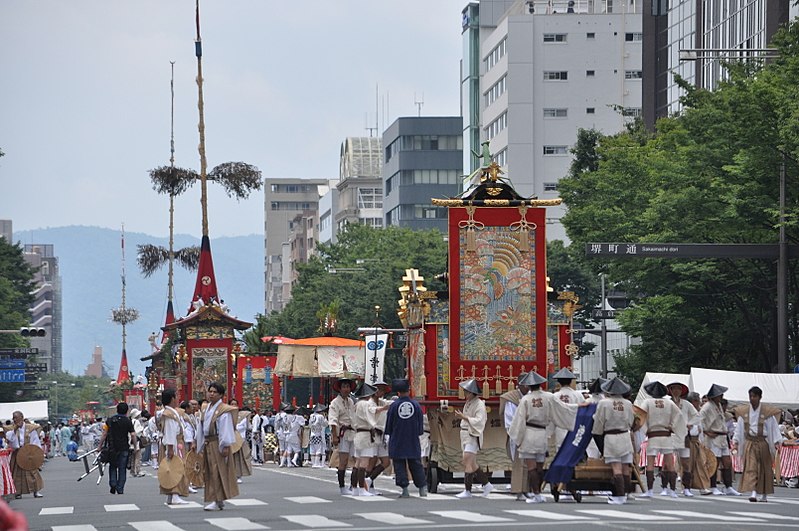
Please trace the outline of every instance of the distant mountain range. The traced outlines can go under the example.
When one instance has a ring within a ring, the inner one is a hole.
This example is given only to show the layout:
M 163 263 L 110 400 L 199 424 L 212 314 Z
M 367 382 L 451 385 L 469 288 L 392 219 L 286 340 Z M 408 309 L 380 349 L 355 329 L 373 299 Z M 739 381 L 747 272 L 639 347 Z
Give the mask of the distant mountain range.
M 62 339 L 63 369 L 73 374 L 83 375 L 96 344 L 103 347 L 104 361 L 109 367 L 109 374 L 115 378 L 119 369 L 122 347 L 121 326 L 111 322 L 111 309 L 121 306 L 121 234 L 119 230 L 81 226 L 60 227 L 14 232 L 12 241 L 24 244 L 53 244 L 62 280 Z M 231 314 L 242 320 L 253 322 L 256 314 L 264 311 L 264 251 L 262 235 L 212 238 L 211 245 L 219 295 L 231 309 Z M 145 280 L 136 263 L 137 244 L 168 245 L 168 238 L 125 232 L 126 271 L 127 275 L 126 306 L 140 311 L 140 319 L 127 326 L 127 355 L 130 368 L 134 375 L 143 374 L 145 365 L 140 358 L 151 354 L 148 337 L 164 324 L 167 300 L 167 266 Z M 174 309 L 177 317 L 187 314 L 197 276 L 176 265 L 174 280 Z M 199 238 L 187 235 L 175 235 L 175 249 L 200 244 Z

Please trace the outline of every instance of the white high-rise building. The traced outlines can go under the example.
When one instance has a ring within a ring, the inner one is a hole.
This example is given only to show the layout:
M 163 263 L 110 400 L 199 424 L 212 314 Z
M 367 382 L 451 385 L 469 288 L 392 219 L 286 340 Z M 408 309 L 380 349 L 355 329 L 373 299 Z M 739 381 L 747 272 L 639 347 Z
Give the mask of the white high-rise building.
M 483 0 L 466 6 L 463 12 L 464 55 L 461 72 L 462 115 L 464 120 L 464 171 L 476 169 L 480 163 L 472 152 L 480 153 L 480 144 L 487 140 L 492 154 L 520 194 L 544 199 L 558 197 L 557 181 L 568 173 L 578 129 L 596 129 L 606 134 L 618 133 L 631 120 L 641 115 L 642 97 L 642 0 L 581 0 Z M 565 232 L 560 222 L 564 208 L 550 208 L 547 229 L 547 239 L 566 239 Z

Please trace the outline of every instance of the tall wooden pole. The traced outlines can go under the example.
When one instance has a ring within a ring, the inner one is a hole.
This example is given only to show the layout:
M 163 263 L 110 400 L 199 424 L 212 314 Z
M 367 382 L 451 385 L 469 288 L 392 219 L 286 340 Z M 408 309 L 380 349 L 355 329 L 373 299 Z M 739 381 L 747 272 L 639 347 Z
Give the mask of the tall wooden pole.
M 202 48 L 200 30 L 199 0 L 196 0 L 196 31 L 195 52 L 197 59 L 197 76 L 196 80 L 198 88 L 198 103 L 199 121 L 198 125 L 199 137 L 199 143 L 198 148 L 200 159 L 201 197 L 202 219 L 202 233 L 203 237 L 208 237 L 209 233 L 208 226 L 207 203 L 207 166 L 205 146 L 205 134 L 204 113 L 203 90 L 202 61 Z

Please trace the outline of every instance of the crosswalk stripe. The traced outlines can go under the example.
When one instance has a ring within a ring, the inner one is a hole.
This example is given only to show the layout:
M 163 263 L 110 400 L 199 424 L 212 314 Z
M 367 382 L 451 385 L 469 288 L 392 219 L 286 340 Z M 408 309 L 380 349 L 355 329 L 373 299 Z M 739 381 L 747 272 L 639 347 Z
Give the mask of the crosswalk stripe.
M 466 521 L 473 523 L 494 522 L 508 522 L 513 521 L 512 519 L 496 516 L 486 515 L 474 512 L 458 510 L 459 511 L 428 511 L 432 514 L 435 514 L 447 518 Z
M 52 527 L 52 531 L 98 531 L 93 525 L 86 525 L 76 525 L 60 526 L 56 526 Z
M 108 512 L 135 511 L 140 510 L 138 506 L 134 504 L 115 504 L 111 505 L 104 505 L 105 511 Z
M 411 498 L 416 498 L 428 501 L 433 501 L 452 500 L 452 495 L 447 495 L 435 493 L 428 493 L 426 497 L 423 498 L 418 496 L 417 494 L 411 494 Z
M 678 518 L 669 516 L 653 515 L 640 513 L 619 511 L 620 510 L 585 510 L 581 509 L 576 511 L 578 512 L 595 516 L 599 516 L 611 518 L 643 521 L 664 520 L 679 520 Z
M 170 522 L 165 520 L 160 520 L 157 521 L 128 522 L 132 527 L 138 531 L 184 531 Z
M 326 499 L 313 496 L 301 496 L 297 497 L 287 497 L 283 499 L 296 503 L 300 504 L 319 503 L 331 503 L 331 501 Z
M 430 521 L 416 518 L 408 517 L 400 514 L 388 512 L 375 512 L 373 513 L 353 513 L 356 515 L 369 520 L 391 525 L 402 525 L 425 524 L 433 523 Z
M 257 499 L 246 499 L 232 498 L 234 499 L 229 499 L 224 502 L 231 505 L 236 506 L 259 506 L 268 505 L 267 502 L 262 501 Z
M 377 495 L 373 496 L 361 496 L 345 495 L 344 498 L 346 498 L 362 502 L 372 502 L 385 501 L 393 498 L 388 498 L 384 496 Z
M 351 527 L 351 524 L 329 519 L 326 517 L 319 515 L 282 515 L 283 518 L 291 522 L 313 528 L 324 527 L 324 528 L 331 527 Z
M 39 513 L 40 516 L 48 515 L 52 515 L 73 514 L 74 507 L 70 506 L 66 506 L 62 507 L 50 507 L 42 508 Z
M 211 524 L 227 531 L 238 531 L 259 530 L 268 529 L 270 528 L 251 521 L 246 518 L 238 517 L 231 517 L 229 518 L 206 518 L 205 520 Z
M 768 519 L 787 520 L 796 521 L 796 518 L 791 516 L 782 515 L 767 513 L 763 513 L 755 511 L 730 511 L 730 514 L 734 514 L 747 517 L 761 518 Z
M 515 514 L 521 516 L 551 520 L 592 520 L 589 517 L 576 515 L 567 515 L 569 514 L 551 512 L 540 510 L 505 510 L 504 512 Z
M 799 500 L 794 499 L 790 499 L 778 498 L 769 497 L 768 499 L 770 503 L 771 502 L 781 503 L 795 505 L 799 505 Z
M 705 512 L 687 511 L 677 510 L 655 510 L 654 512 L 669 515 L 679 516 L 689 518 L 696 518 L 717 520 L 724 521 L 749 522 L 758 522 L 758 520 L 754 518 L 747 518 L 739 516 L 734 516 L 709 513 Z
M 202 507 L 202 505 L 196 502 L 192 501 L 188 501 L 188 503 L 183 504 L 173 505 L 165 504 L 168 508 L 173 509 L 180 509 L 197 508 Z

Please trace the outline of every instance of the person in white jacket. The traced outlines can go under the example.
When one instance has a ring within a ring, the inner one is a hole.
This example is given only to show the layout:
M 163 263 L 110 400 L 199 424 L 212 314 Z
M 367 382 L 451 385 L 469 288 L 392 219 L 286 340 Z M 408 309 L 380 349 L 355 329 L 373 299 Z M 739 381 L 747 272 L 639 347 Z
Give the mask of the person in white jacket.
M 323 468 L 325 464 L 326 447 L 325 440 L 325 432 L 328 426 L 328 422 L 323 413 L 327 408 L 321 404 L 317 404 L 314 408 L 309 420 L 310 434 L 310 452 L 312 460 L 312 468 Z

